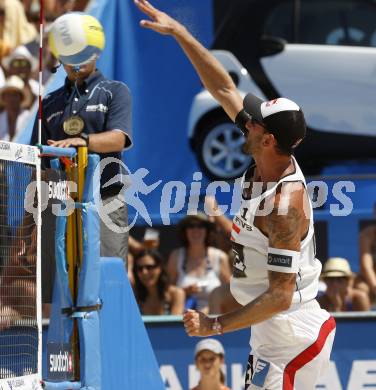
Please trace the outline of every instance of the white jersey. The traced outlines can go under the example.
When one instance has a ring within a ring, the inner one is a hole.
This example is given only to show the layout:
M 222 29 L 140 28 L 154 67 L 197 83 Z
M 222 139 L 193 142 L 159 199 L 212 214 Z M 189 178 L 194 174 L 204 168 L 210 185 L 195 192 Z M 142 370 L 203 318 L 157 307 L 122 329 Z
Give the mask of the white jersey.
M 239 211 L 234 218 L 231 238 L 235 257 L 231 285 L 231 292 L 235 299 L 242 305 L 249 303 L 266 291 L 269 287 L 268 270 L 283 272 L 294 272 L 287 264 L 282 262 L 277 266 L 268 264 L 268 255 L 269 239 L 254 224 L 254 220 L 257 210 L 261 209 L 260 204 L 264 199 L 273 195 L 282 182 L 302 182 L 306 188 L 305 178 L 294 157 L 295 172 L 285 176 L 275 183 L 269 183 L 266 191 L 262 192 L 260 183 L 259 193 L 257 194 L 257 188 L 253 188 L 251 199 L 244 198 L 244 191 Z M 309 210 L 307 210 L 307 216 L 310 220 L 308 232 L 306 236 L 301 242 L 300 256 L 296 268 L 296 290 L 293 296 L 292 304 L 308 302 L 316 297 L 318 289 L 319 276 L 321 272 L 321 262 L 315 258 L 315 243 L 312 206 L 309 199 Z M 249 174 L 254 172 L 251 167 L 243 177 L 243 189 Z M 268 215 L 266 209 L 264 215 Z

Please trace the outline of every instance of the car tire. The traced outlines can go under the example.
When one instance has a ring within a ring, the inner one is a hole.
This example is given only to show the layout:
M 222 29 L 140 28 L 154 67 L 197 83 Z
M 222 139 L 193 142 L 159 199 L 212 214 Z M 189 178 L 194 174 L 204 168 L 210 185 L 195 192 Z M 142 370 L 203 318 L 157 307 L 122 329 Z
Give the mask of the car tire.
M 241 176 L 249 165 L 251 158 L 243 153 L 241 149 L 244 142 L 244 138 L 241 132 L 229 118 L 224 114 L 215 113 L 213 116 L 209 116 L 197 129 L 193 145 L 200 166 L 204 174 L 211 180 L 232 180 Z

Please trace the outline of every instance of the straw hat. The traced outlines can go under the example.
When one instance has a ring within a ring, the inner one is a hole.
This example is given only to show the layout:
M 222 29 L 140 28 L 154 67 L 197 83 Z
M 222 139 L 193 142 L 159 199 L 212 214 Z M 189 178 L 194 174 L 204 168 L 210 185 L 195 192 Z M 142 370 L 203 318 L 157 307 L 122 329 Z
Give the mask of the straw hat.
M 350 265 L 347 259 L 338 257 L 332 257 L 334 258 L 329 258 L 325 263 L 323 268 L 322 275 L 324 278 L 337 277 L 351 277 L 352 273 Z
M 13 75 L 6 79 L 4 86 L 0 89 L 0 105 L 4 105 L 3 94 L 8 91 L 14 91 L 18 92 L 22 95 L 22 99 L 21 106 L 27 106 L 31 99 L 30 94 L 28 90 L 24 88 L 25 86 L 23 80 L 19 77 L 15 75 Z
M 30 52 L 27 48 L 26 46 L 22 45 L 16 48 L 6 57 L 2 59 L 2 64 L 8 71 L 12 61 L 16 59 L 26 59 L 30 62 L 31 70 L 33 73 L 38 67 L 38 61 Z

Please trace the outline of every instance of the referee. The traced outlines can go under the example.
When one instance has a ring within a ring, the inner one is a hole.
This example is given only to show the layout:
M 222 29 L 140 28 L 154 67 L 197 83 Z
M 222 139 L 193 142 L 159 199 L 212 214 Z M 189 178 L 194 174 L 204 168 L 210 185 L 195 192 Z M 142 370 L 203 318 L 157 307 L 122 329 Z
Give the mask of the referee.
M 122 82 L 106 79 L 96 67 L 96 60 L 103 48 L 105 39 L 103 29 L 99 22 L 91 16 L 73 12 L 62 16 L 55 20 L 50 30 L 50 44 L 53 39 L 60 39 L 65 42 L 70 41 L 74 46 L 76 37 L 73 31 L 67 31 L 66 26 L 82 23 L 82 29 L 89 22 L 95 26 L 95 54 L 91 53 L 80 57 L 81 62 L 77 63 L 75 58 L 63 55 L 56 51 L 56 45 L 50 45 L 53 52 L 63 66 L 67 75 L 63 86 L 46 96 L 43 100 L 42 134 L 41 143 L 56 147 L 74 147 L 87 146 L 90 152 L 99 154 L 101 160 L 110 157 L 121 160 L 121 151 L 132 146 L 131 131 L 131 97 L 129 88 Z M 126 263 L 128 238 L 127 225 L 127 209 L 124 202 L 121 207 L 109 214 L 112 224 L 122 229 L 114 229 L 101 221 L 101 247 L 100 252 L 101 256 L 121 257 Z M 123 185 L 120 181 L 104 187 L 109 180 L 122 173 L 120 162 L 105 165 L 101 175 L 101 194 L 103 205 L 109 203 L 122 191 Z M 30 144 L 35 145 L 38 141 L 38 120 L 36 117 Z M 65 39 L 70 32 L 70 40 Z M 51 31 L 54 35 L 51 39 Z

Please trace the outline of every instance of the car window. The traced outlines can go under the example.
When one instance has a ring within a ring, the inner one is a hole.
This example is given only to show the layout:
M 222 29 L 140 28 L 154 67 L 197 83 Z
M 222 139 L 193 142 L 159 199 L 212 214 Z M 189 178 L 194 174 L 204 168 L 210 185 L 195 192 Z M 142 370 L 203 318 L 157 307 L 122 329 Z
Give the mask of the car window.
M 271 9 L 265 20 L 264 27 L 264 35 L 283 38 L 288 42 L 293 43 L 335 45 L 360 46 L 371 46 L 376 47 L 376 3 L 373 1 L 351 0 L 292 0 L 281 2 Z M 298 17 L 299 23 L 299 27 L 295 37 L 293 28 L 294 8 L 294 2 L 296 2 L 300 11 Z
M 320 0 L 301 0 L 300 9 L 300 17 L 298 41 L 300 43 L 337 45 L 358 46 L 376 46 L 376 3 L 356 0 L 340 0 L 336 1 Z
M 270 12 L 266 18 L 264 26 L 264 35 L 267 36 L 283 38 L 288 42 L 293 42 L 293 18 L 294 2 L 291 0 L 280 3 L 272 8 Z

